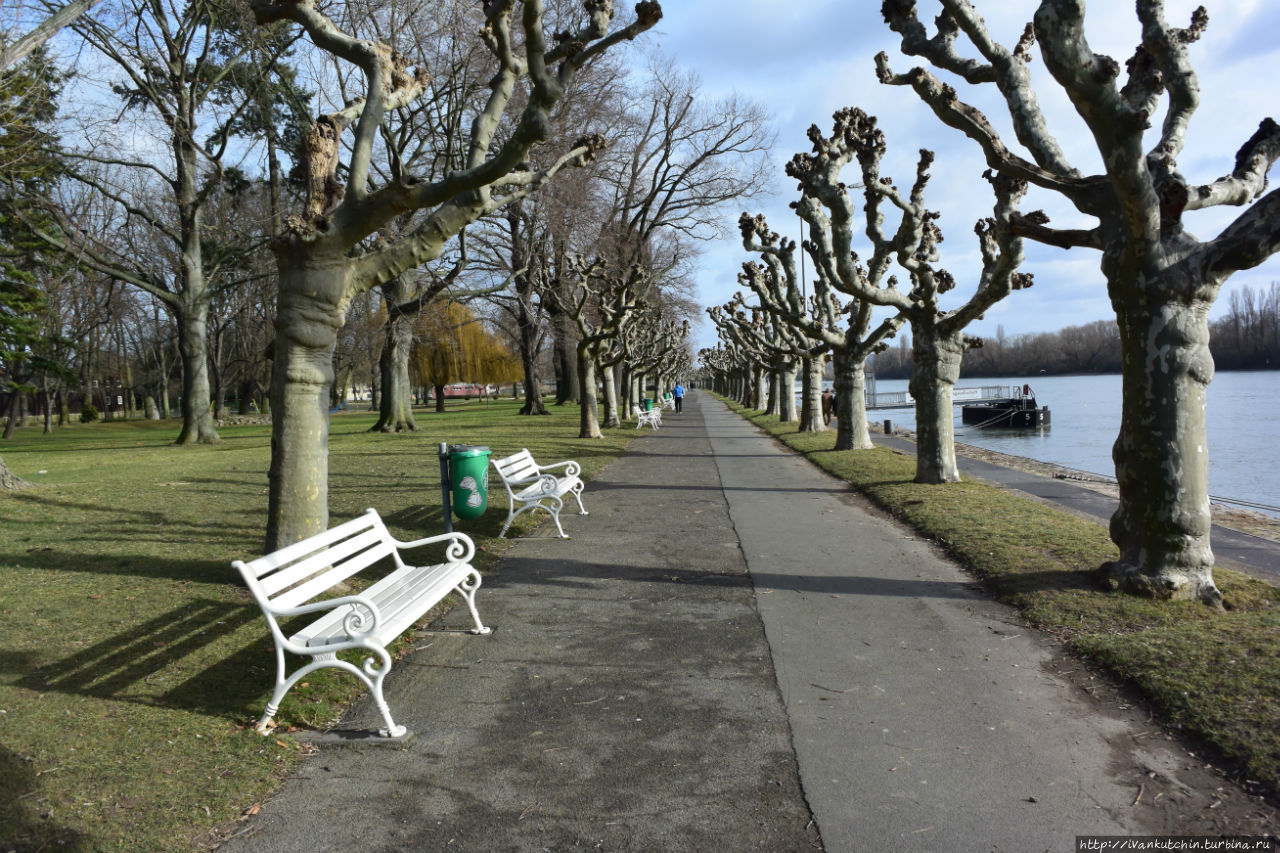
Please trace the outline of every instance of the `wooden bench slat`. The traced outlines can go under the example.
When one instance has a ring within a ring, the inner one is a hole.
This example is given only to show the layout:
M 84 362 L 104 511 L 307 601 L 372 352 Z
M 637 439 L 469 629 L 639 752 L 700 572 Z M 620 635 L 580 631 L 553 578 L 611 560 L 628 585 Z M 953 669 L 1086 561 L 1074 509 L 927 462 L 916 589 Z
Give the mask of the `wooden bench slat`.
M 285 609 L 299 606 L 319 597 L 323 593 L 352 577 L 364 569 L 393 554 L 394 550 L 392 545 L 384 542 L 380 542 L 374 546 L 339 564 L 334 565 L 332 569 L 278 595 L 271 602 L 273 606 Z
M 350 557 L 354 560 L 359 560 L 359 552 L 369 548 L 383 541 L 383 536 L 378 529 L 368 529 L 348 539 L 321 537 L 311 537 L 308 541 L 313 543 L 313 550 L 294 564 L 281 566 L 274 574 L 259 577 L 259 583 L 268 597 L 273 597 L 313 575 L 320 573 Z M 364 567 L 357 562 L 355 570 Z M 330 586 L 340 582 L 343 578 L 334 581 Z
M 380 520 L 375 515 L 371 518 L 368 512 L 326 531 L 250 561 L 246 564 L 254 573 L 259 578 L 287 564 L 306 556 L 324 544 L 317 545 L 315 540 L 328 541 L 335 541 L 354 534 L 362 529 L 380 526 Z

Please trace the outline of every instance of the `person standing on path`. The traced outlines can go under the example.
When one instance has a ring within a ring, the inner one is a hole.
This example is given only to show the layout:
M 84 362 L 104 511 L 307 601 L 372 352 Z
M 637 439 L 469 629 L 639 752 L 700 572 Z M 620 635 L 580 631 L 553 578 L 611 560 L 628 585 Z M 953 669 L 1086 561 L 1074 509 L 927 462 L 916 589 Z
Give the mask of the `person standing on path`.
M 682 384 L 677 382 L 672 391 L 676 413 L 682 412 L 683 399 L 685 390 Z

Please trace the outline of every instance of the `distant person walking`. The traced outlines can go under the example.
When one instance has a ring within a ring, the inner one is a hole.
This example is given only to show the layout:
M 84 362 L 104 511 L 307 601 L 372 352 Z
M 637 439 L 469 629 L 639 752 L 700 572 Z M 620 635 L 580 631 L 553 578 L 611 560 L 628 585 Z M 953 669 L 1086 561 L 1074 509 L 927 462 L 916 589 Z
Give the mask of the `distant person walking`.
M 678 413 L 682 412 L 682 407 L 685 390 L 682 384 L 678 383 L 674 387 L 672 391 L 675 407 L 675 412 Z

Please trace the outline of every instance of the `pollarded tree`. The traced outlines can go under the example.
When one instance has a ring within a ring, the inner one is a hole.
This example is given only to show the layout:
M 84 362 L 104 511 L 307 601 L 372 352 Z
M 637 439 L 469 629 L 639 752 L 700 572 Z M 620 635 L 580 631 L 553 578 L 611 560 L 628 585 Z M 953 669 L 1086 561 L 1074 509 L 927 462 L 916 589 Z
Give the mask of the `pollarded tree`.
M 754 288 L 764 308 L 780 316 L 788 323 L 801 329 L 806 336 L 824 343 L 832 353 L 837 410 L 837 427 L 836 450 L 867 449 L 873 447 L 867 421 L 865 399 L 865 361 L 872 354 L 880 351 L 906 320 L 900 313 L 884 320 L 873 329 L 871 325 L 875 305 L 854 292 L 846 292 L 855 298 L 848 304 L 843 304 L 838 280 L 832 281 L 820 264 L 816 269 L 811 311 L 798 311 L 792 302 L 776 298 L 770 288 Z M 751 217 L 744 214 L 739 220 L 745 246 L 775 263 L 783 262 L 794 272 L 794 261 L 788 258 L 795 246 L 769 230 L 763 216 Z
M 1197 8 L 1187 29 L 1169 26 L 1161 0 L 1138 0 L 1141 41 L 1123 69 L 1112 57 L 1093 53 L 1084 34 L 1084 0 L 1044 0 L 1012 51 L 994 40 L 968 0 L 943 0 L 937 35 L 929 37 L 910 0 L 886 0 L 881 9 L 891 28 L 902 36 L 902 48 L 973 85 L 994 84 L 1008 107 L 1020 151 L 1010 148 L 983 114 L 922 66 L 897 75 L 883 53 L 876 57 L 882 83 L 910 86 L 943 122 L 960 130 L 981 147 L 991 170 L 1058 194 L 1098 225 L 1084 229 L 1054 229 L 1041 211 L 1014 220 L 1019 234 L 1051 246 L 1096 249 L 1122 335 L 1122 428 L 1113 449 L 1121 502 L 1111 521 L 1111 536 L 1121 552 L 1118 560 L 1103 567 L 1104 575 L 1124 589 L 1159 598 L 1191 598 L 1220 607 L 1221 596 L 1213 581 L 1205 414 L 1207 387 L 1215 370 L 1208 346 L 1210 308 L 1230 274 L 1256 266 L 1280 249 L 1280 191 L 1265 192 L 1268 171 L 1280 153 L 1280 126 L 1268 117 L 1238 151 L 1230 174 L 1201 185 L 1180 174 L 1177 161 L 1199 99 L 1199 85 L 1187 51 L 1208 25 L 1204 7 Z M 1104 172 L 1089 176 L 1073 166 L 1051 132 L 1031 85 L 1028 66 L 1036 42 L 1045 66 L 1075 107 L 1101 155 Z M 1247 205 L 1258 199 L 1215 238 L 1201 241 L 1186 231 L 1183 215 L 1216 205 Z M 963 33 L 981 58 L 961 58 L 953 45 Z M 1147 132 L 1167 95 L 1160 131 L 1148 148 Z
M 744 215 L 738 219 L 744 248 L 760 255 L 763 263 L 747 262 L 738 278 L 739 283 L 748 286 L 779 329 L 774 342 L 779 346 L 786 346 L 789 352 L 785 359 L 780 358 L 779 364 L 793 365 L 797 357 L 803 365 L 802 396 L 799 431 L 826 431 L 818 403 L 828 345 L 822 336 L 812 334 L 812 318 L 809 305 L 803 297 L 795 260 L 796 243 L 782 238 L 767 229 L 762 218 L 756 220 Z M 782 388 L 793 388 L 793 379 L 784 378 Z M 784 406 L 782 420 L 792 420 Z M 794 400 L 793 393 L 781 399 Z
M 469 223 L 537 189 L 561 169 L 593 156 L 601 140 L 585 137 L 545 169 L 528 169 L 530 151 L 547 136 L 551 112 L 579 68 L 617 43 L 634 38 L 661 19 L 657 2 L 639 2 L 634 23 L 610 32 L 614 17 L 612 0 L 590 0 L 585 4 L 586 20 L 576 32 L 560 31 L 549 46 L 540 0 L 495 0 L 486 4 L 482 39 L 491 54 L 494 69 L 486 102 L 471 122 L 464 167 L 430 181 L 407 175 L 379 186 L 373 186 L 373 146 L 390 112 L 423 96 L 428 80 L 427 69 L 409 70 L 407 59 L 384 44 L 347 35 L 309 0 L 255 0 L 252 5 L 261 23 L 290 20 L 300 25 L 318 48 L 355 67 L 364 78 L 366 95 L 334 113 L 319 117 L 307 133 L 300 159 L 307 189 L 304 210 L 290 216 L 274 243 L 280 278 L 272 396 L 273 430 L 266 550 L 274 550 L 327 528 L 328 430 L 325 398 L 332 379 L 331 353 L 348 305 L 354 296 L 441 256 L 451 239 Z M 425 214 L 408 233 L 391 236 L 381 245 L 359 250 L 366 239 L 399 216 L 416 209 Z M 522 112 L 501 127 L 518 88 L 524 87 Z M 353 131 L 347 161 L 342 163 L 340 139 L 350 127 Z
M 940 298 L 956 286 L 951 273 L 936 265 L 941 234 L 936 222 L 938 214 L 924 207 L 924 192 L 934 154 L 921 149 L 914 184 L 906 196 L 878 170 L 886 145 L 875 119 L 857 108 L 837 111 L 832 136 L 825 138 L 815 125 L 809 129 L 814 153 L 796 155 L 787 166 L 787 173 L 798 180 L 803 197 L 794 206 L 811 230 L 806 246 L 824 276 L 858 298 L 894 309 L 907 319 L 911 328 L 914 368 L 909 388 L 915 403 L 917 427 L 917 483 L 942 483 L 960 480 L 954 449 L 952 394 L 965 350 L 982 342 L 965 334 L 966 327 L 1012 291 L 1032 285 L 1031 275 L 1016 272 L 1022 260 L 1022 242 L 1010 231 L 1010 220 L 1026 183 L 988 173 L 996 198 L 994 216 L 976 224 L 983 265 L 974 293 L 957 309 L 943 310 Z M 852 249 L 856 206 L 839 174 L 855 157 L 861 167 L 866 235 L 873 249 L 865 269 Z M 912 288 L 907 294 L 897 289 L 895 277 L 884 278 L 894 260 L 909 273 Z M 901 219 L 892 234 L 886 232 L 883 209 L 886 203 L 900 211 Z
M 602 437 L 596 384 L 602 366 L 610 368 L 620 360 L 628 327 L 635 320 L 642 305 L 635 294 L 647 289 L 649 280 L 645 270 L 637 264 L 622 272 L 612 271 L 604 261 L 598 259 L 590 263 L 577 261 L 575 280 L 567 298 L 559 289 L 545 291 L 542 298 L 555 303 L 578 327 L 577 355 L 580 399 L 580 438 L 591 439 Z M 613 420 L 616 426 L 616 397 L 611 378 L 605 377 L 606 400 L 613 394 L 611 404 L 615 410 Z

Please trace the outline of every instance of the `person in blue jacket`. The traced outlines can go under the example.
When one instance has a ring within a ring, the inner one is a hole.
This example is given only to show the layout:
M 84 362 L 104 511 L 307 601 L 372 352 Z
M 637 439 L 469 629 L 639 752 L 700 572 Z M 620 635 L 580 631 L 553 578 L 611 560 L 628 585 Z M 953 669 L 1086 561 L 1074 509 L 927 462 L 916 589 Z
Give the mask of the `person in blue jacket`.
M 682 412 L 682 407 L 685 390 L 682 384 L 677 383 L 672 390 L 672 394 L 674 399 L 675 411 L 676 413 Z

